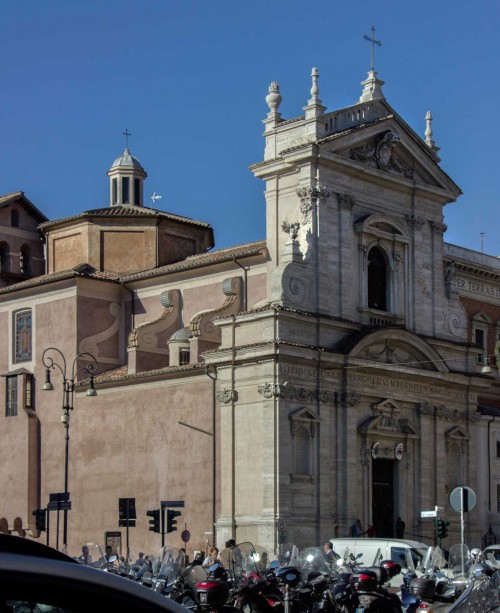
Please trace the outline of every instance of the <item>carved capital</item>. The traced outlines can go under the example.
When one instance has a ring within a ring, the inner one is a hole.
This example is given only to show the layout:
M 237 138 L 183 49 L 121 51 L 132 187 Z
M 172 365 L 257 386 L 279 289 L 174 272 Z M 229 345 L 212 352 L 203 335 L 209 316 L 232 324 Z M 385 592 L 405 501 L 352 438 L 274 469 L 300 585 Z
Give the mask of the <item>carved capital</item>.
M 355 204 L 355 199 L 351 196 L 344 194 L 338 193 L 337 196 L 340 207 L 347 210 L 352 210 L 352 209 Z
M 439 222 L 431 222 L 431 226 L 433 230 L 437 233 L 443 234 L 445 233 L 447 229 L 447 225 L 445 223 Z
M 299 222 L 295 222 L 291 223 L 286 220 L 282 222 L 281 228 L 285 233 L 289 234 L 289 235 L 292 240 L 296 240 L 298 233 L 301 224 Z
M 406 215 L 405 218 L 408 225 L 409 226 L 413 228 L 418 229 L 424 225 L 425 221 L 423 218 L 416 216 L 410 215 Z
M 227 388 L 225 388 L 217 392 L 216 396 L 219 401 L 223 404 L 228 404 L 232 402 L 236 402 L 238 399 L 238 395 L 237 391 Z
M 303 219 L 303 223 L 305 224 L 310 222 L 312 217 L 312 209 L 314 205 L 318 205 L 320 201 L 326 200 L 330 194 L 324 187 L 315 187 L 314 186 L 299 188 L 296 192 L 301 202 L 300 208 Z

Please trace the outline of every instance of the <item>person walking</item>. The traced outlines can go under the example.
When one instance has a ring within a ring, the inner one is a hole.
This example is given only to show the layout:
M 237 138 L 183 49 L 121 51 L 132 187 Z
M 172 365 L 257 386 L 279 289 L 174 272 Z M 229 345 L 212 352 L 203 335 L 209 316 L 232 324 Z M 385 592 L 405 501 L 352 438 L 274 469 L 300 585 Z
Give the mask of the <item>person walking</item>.
M 405 523 L 401 518 L 399 515 L 396 520 L 395 526 L 395 530 L 396 538 L 403 539 L 404 537 L 405 527 Z
M 349 536 L 356 537 L 361 536 L 363 533 L 363 528 L 360 519 L 356 519 L 355 523 L 350 527 L 349 532 Z

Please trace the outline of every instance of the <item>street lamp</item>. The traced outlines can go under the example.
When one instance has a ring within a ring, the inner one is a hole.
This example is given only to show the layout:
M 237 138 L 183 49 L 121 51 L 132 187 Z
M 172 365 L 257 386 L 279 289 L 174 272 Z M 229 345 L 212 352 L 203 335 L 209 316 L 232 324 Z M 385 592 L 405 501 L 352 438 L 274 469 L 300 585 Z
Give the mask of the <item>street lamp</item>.
M 75 387 L 75 382 L 77 375 L 81 372 L 86 373 L 89 377 L 89 386 L 85 395 L 93 397 L 97 395 L 94 385 L 94 375 L 97 370 L 97 360 L 92 354 L 85 352 L 78 354 L 73 361 L 71 369 L 71 377 L 67 376 L 67 368 L 65 356 L 59 349 L 52 347 L 45 349 L 42 355 L 42 362 L 46 369 L 46 378 L 42 388 L 45 392 L 55 390 L 50 378 L 50 373 L 51 369 L 58 368 L 62 375 L 63 391 L 63 400 L 61 421 L 66 431 L 65 440 L 65 462 L 64 487 L 65 501 L 69 501 L 68 482 L 69 446 L 69 436 L 70 414 L 73 409 L 73 399 Z M 63 547 L 67 549 L 67 509 L 64 509 L 63 530 Z M 58 354 L 62 362 L 62 365 L 56 362 L 50 354 L 52 353 Z M 78 367 L 78 361 L 84 359 L 89 362 L 84 366 Z

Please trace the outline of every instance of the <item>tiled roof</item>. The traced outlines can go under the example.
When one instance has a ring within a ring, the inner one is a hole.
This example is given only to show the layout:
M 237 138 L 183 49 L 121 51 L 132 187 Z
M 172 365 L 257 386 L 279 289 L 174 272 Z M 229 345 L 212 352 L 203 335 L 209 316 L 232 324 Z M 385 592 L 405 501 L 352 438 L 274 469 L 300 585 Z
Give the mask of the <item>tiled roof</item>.
M 159 218 L 175 221 L 207 228 L 211 228 L 210 224 L 185 217 L 149 208 L 149 207 L 131 205 L 129 206 L 111 206 L 84 211 L 83 213 L 65 218 L 45 222 L 38 227 L 43 230 L 62 223 L 79 219 L 86 219 L 96 217 L 102 218 L 119 217 Z
M 128 274 L 122 277 L 122 281 L 127 282 L 135 280 L 155 277 L 172 272 L 183 270 L 187 270 L 199 267 L 226 261 L 234 260 L 235 258 L 261 254 L 266 248 L 266 240 L 255 242 L 208 252 L 203 254 L 191 256 L 179 262 L 140 272 Z
M 0 196 L 0 207 L 3 207 L 17 200 L 22 200 L 23 204 L 30 212 L 39 223 L 47 221 L 47 217 L 26 197 L 23 191 L 17 191 L 11 193 Z
M 116 382 L 121 382 L 154 377 L 164 375 L 179 373 L 203 369 L 204 365 L 200 363 L 196 364 L 177 366 L 167 366 L 163 368 L 141 372 L 134 374 L 128 374 L 128 368 L 126 365 L 94 376 L 94 381 L 96 385 Z
M 17 291 L 36 287 L 67 279 L 78 277 L 85 277 L 109 281 L 119 282 L 120 278 L 118 274 L 87 270 L 89 269 L 80 272 L 77 270 L 70 270 L 60 271 L 36 277 L 0 288 L 0 295 L 2 295 Z
M 120 275 L 116 273 L 96 271 L 92 266 L 83 264 L 71 270 L 60 271 L 36 277 L 14 284 L 0 288 L 0 295 L 6 294 L 24 289 L 32 288 L 67 279 L 81 277 L 116 282 L 127 282 L 135 280 L 152 278 L 173 272 L 192 269 L 221 262 L 234 260 L 235 258 L 263 254 L 266 248 L 266 241 L 255 242 L 209 252 L 199 255 L 191 256 L 180 262 L 124 275 Z

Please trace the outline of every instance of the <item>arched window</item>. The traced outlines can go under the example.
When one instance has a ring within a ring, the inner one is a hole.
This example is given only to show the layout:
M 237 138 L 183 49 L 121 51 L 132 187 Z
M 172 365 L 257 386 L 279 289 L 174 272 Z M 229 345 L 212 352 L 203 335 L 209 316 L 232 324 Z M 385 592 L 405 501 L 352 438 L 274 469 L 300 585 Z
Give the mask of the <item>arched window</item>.
M 372 247 L 368 254 L 368 307 L 382 311 L 387 311 L 387 283 L 388 281 L 386 257 L 381 249 L 377 247 Z
M 14 227 L 19 227 L 19 211 L 16 209 L 12 209 L 11 212 L 11 226 Z

